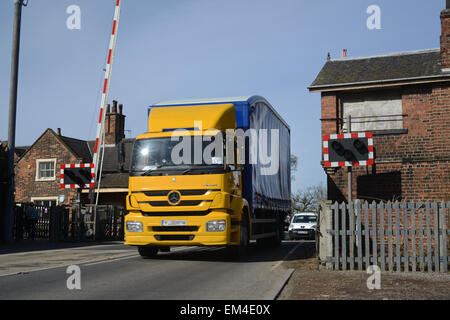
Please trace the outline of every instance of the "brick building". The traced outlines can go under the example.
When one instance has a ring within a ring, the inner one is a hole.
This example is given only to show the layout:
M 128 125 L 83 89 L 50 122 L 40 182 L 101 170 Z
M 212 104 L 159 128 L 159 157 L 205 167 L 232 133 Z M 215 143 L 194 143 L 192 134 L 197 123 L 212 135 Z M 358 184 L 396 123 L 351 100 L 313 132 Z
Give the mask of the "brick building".
M 31 146 L 18 148 L 16 167 L 16 193 L 15 198 L 17 202 L 34 202 L 41 205 L 68 204 L 77 197 L 77 191 L 72 189 L 62 189 L 60 185 L 60 168 L 61 164 L 84 163 L 91 163 L 95 141 L 86 141 L 64 136 L 59 128 L 56 132 L 51 129 L 47 129 Z M 122 105 L 116 106 L 118 102 L 114 101 L 112 109 L 108 105 L 105 127 L 105 153 L 100 188 L 99 204 L 125 204 L 125 197 L 128 191 L 128 171 L 134 139 L 125 139 L 124 129 L 125 117 L 122 113 Z M 83 202 L 87 202 L 88 190 L 83 190 L 82 197 Z
M 450 200 L 450 1 L 447 1 L 447 8 L 440 14 L 442 27 L 440 41 L 440 48 L 419 51 L 355 58 L 328 59 L 315 80 L 309 88 L 310 92 L 321 92 L 321 113 L 322 135 L 347 132 L 346 117 L 350 114 L 352 121 L 351 126 L 352 132 L 372 131 L 373 135 L 375 159 L 374 165 L 366 167 L 354 167 L 352 179 L 352 198 L 371 200 Z M 347 168 L 327 168 L 328 199 L 340 201 L 348 200 Z

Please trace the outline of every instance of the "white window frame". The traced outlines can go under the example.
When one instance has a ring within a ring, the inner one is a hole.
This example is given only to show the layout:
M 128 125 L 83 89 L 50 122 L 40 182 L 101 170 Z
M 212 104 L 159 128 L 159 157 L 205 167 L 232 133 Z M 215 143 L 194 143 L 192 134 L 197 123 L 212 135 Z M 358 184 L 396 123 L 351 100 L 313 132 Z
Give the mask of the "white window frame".
M 31 197 L 31 202 L 40 201 L 56 201 L 56 205 L 60 204 L 59 203 L 59 198 L 57 197 Z
M 403 102 L 401 94 L 395 93 L 391 93 L 379 94 L 364 94 L 349 96 L 342 99 L 342 108 L 343 116 L 342 131 L 347 133 L 347 116 L 352 115 L 352 132 L 379 131 L 387 131 L 404 130 L 403 114 Z
M 36 180 L 34 181 L 56 181 L 56 163 L 57 159 L 53 158 L 55 159 L 37 159 L 36 162 Z M 54 164 L 53 177 L 48 177 L 40 178 L 39 175 L 39 164 L 44 162 L 53 162 Z

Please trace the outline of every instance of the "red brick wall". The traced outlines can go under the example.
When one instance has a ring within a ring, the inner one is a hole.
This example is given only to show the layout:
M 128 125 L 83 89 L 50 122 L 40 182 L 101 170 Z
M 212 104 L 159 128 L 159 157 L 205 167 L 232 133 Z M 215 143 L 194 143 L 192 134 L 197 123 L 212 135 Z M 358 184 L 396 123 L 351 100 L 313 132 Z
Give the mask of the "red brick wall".
M 322 101 L 321 117 L 322 123 L 322 134 L 335 133 L 338 127 L 337 124 L 337 118 L 340 118 L 338 113 L 339 109 L 338 105 L 339 105 L 336 94 L 330 93 L 323 93 L 321 101 Z
M 64 194 L 66 199 L 64 204 L 69 204 L 71 198 L 76 197 L 76 191 L 71 190 L 61 189 L 60 184 L 60 168 L 61 164 L 76 163 L 81 161 L 68 151 L 51 130 L 47 130 L 43 135 L 16 165 L 16 202 L 30 202 L 32 197 L 57 197 Z M 56 159 L 55 174 L 55 180 L 51 181 L 36 181 L 36 160 L 41 159 Z
M 405 116 L 403 122 L 403 128 L 409 131 L 405 134 L 374 135 L 375 159 L 375 166 L 357 168 L 353 168 L 353 199 L 360 198 L 390 200 L 394 199 L 415 200 L 450 200 L 450 88 L 448 84 L 436 84 L 434 85 L 412 86 L 402 88 L 402 112 Z M 347 169 L 341 168 L 328 176 L 328 195 L 330 200 L 346 200 L 348 194 L 347 185 Z M 336 123 L 323 119 L 335 117 L 338 109 L 336 94 L 331 95 L 324 93 L 322 97 L 322 134 L 336 133 Z
M 445 69 L 446 68 L 450 68 L 450 14 L 450 10 L 446 9 L 448 10 L 443 10 L 441 13 L 441 35 L 440 39 L 441 49 L 441 67 Z

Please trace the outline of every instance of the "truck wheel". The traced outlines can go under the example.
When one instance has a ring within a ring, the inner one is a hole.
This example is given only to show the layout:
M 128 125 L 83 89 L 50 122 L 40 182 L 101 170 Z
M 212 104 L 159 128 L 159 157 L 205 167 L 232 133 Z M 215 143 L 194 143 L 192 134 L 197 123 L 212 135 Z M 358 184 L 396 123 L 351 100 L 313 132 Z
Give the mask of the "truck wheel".
M 277 220 L 275 228 L 276 235 L 273 237 L 268 239 L 268 245 L 271 247 L 277 247 L 281 245 L 283 234 L 283 227 L 281 222 L 279 221 L 282 220 L 277 217 Z
M 150 247 L 144 247 L 140 246 L 142 247 L 138 247 L 138 251 L 141 256 L 141 257 L 146 258 L 151 258 L 156 256 L 158 252 L 158 248 Z
M 248 222 L 246 218 L 240 228 L 240 245 L 230 247 L 232 257 L 237 258 L 242 258 L 246 256 L 247 254 L 250 239 L 249 235 L 249 231 Z

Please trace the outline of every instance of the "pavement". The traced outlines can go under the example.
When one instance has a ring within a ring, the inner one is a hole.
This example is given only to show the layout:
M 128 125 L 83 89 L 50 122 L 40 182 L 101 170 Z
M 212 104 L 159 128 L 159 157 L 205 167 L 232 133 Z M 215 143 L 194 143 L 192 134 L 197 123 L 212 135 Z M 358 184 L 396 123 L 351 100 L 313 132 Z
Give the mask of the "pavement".
M 71 242 L 51 242 L 47 240 L 20 240 L 22 241 L 13 242 L 5 244 L 0 242 L 0 255 L 12 253 L 19 253 L 50 250 L 70 248 L 91 247 L 89 246 L 118 244 L 123 243 L 118 241 L 116 242 L 81 242 L 77 243 Z
M 272 300 L 277 297 L 293 273 L 293 269 L 286 268 L 283 264 L 310 245 L 300 242 L 284 241 L 279 248 L 261 248 L 252 243 L 248 255 L 244 258 L 238 260 L 231 258 L 225 248 L 215 247 L 176 247 L 169 253 L 160 253 L 155 259 L 142 259 L 138 254 L 136 248 L 125 246 L 118 242 L 99 244 L 72 245 L 68 244 L 53 244 L 51 250 L 43 244 L 22 244 L 22 252 L 20 246 L 0 246 L 0 299 L 120 299 L 219 300 Z M 76 265 L 80 268 L 81 290 L 69 290 L 67 284 L 72 274 L 67 272 L 70 265 Z
M 291 268 L 295 270 L 287 283 L 277 298 L 279 300 L 450 300 L 450 273 L 432 273 L 412 272 L 406 273 L 382 272 L 380 276 L 380 289 L 368 289 L 367 282 L 371 274 L 359 271 L 345 271 L 319 270 L 318 259 L 313 250 L 308 253 L 297 250 L 288 261 L 283 262 L 284 268 Z

